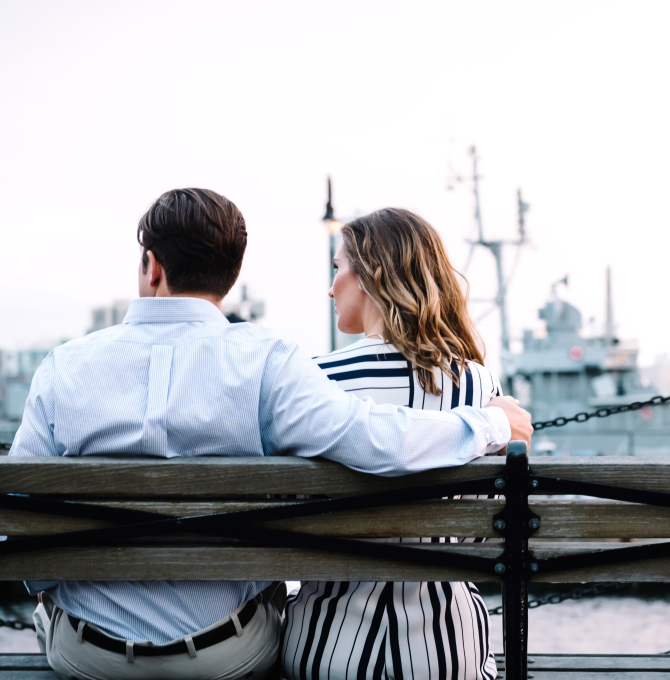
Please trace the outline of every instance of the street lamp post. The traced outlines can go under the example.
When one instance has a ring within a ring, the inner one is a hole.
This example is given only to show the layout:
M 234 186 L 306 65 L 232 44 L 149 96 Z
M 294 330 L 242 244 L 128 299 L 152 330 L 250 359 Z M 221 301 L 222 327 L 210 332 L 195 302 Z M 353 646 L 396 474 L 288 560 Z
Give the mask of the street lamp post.
M 337 239 L 342 227 L 342 223 L 335 218 L 332 202 L 332 190 L 330 177 L 328 177 L 327 185 L 328 187 L 328 198 L 326 206 L 326 211 L 323 220 L 328 231 L 330 250 L 329 266 L 330 282 L 332 287 L 334 281 L 335 271 L 333 264 L 333 260 L 335 256 L 337 247 Z M 329 299 L 330 305 L 330 336 L 331 352 L 336 350 L 336 338 L 337 324 L 334 301 Z

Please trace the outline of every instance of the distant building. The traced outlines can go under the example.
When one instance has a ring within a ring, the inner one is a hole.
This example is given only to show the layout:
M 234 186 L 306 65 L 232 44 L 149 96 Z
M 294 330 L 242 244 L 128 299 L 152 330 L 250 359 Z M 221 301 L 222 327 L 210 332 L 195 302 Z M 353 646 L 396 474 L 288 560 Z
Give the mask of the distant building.
M 127 300 L 118 300 L 113 302 L 111 306 L 97 308 L 92 310 L 92 327 L 86 332 L 90 333 L 122 323 L 131 302 Z
M 0 351 L 0 444 L 11 443 L 20 423 L 28 396 L 32 379 L 39 366 L 49 352 L 51 348 L 7 351 L 5 350 Z
M 243 284 L 241 287 L 240 300 L 237 302 L 229 301 L 226 297 L 221 308 L 224 315 L 231 323 L 252 322 L 256 321 L 264 316 L 265 308 L 264 301 L 258 299 L 254 299 L 249 293 L 247 285 Z

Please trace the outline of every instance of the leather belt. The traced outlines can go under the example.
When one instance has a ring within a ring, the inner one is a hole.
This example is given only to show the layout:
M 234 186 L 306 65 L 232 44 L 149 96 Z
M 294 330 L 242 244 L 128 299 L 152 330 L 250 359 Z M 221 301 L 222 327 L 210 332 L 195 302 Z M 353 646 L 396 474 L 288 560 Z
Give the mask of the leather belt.
M 191 636 L 196 650 L 200 650 L 221 642 L 237 635 L 235 624 L 231 620 L 211 630 Z M 82 634 L 83 639 L 97 647 L 126 656 L 126 642 L 112 638 L 105 634 L 85 625 Z M 133 646 L 133 656 L 162 656 L 189 653 L 187 645 L 183 639 L 166 645 L 152 646 L 137 644 Z M 258 601 L 254 599 L 247 602 L 246 605 L 238 615 L 238 620 L 243 629 L 253 617 L 258 607 Z M 68 614 L 70 623 L 75 631 L 79 628 L 80 620 Z

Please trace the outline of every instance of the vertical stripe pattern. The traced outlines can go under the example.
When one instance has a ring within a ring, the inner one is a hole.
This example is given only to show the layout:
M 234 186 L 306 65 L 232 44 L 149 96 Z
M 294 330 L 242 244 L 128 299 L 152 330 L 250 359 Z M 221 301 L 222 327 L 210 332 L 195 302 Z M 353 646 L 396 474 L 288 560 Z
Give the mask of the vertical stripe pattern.
M 377 583 L 373 582 L 341 583 L 307 582 L 289 597 L 284 625 L 282 664 L 289 680 L 493 680 L 497 673 L 489 641 L 490 626 L 486 606 L 473 583 Z M 498 379 L 482 366 L 470 361 L 457 386 L 442 371 L 436 378 L 443 391 L 441 396 L 426 394 L 407 360 L 392 347 L 366 339 L 315 361 L 344 390 L 380 403 L 389 403 L 427 410 L 447 410 L 462 406 L 483 407 L 494 397 L 502 393 Z M 484 539 L 431 537 L 426 538 L 377 539 L 392 542 L 472 542 Z

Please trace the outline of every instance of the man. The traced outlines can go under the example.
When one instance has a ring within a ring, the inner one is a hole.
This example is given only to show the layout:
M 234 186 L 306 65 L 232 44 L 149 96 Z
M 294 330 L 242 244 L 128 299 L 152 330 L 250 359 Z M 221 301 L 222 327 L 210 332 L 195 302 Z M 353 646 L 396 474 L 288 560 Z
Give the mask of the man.
M 374 405 L 343 392 L 298 348 L 267 329 L 249 324 L 230 325 L 221 312 L 221 303 L 239 274 L 248 238 L 240 211 L 227 199 L 209 190 L 173 190 L 160 197 L 140 220 L 138 230 L 141 253 L 138 299 L 132 303 L 123 323 L 53 349 L 34 377 L 22 424 L 9 455 L 20 456 L 147 455 L 164 457 L 213 455 L 236 456 L 322 456 L 366 472 L 393 475 L 464 464 L 477 457 L 502 449 L 511 438 L 531 440 L 530 416 L 508 399 L 496 399 L 484 410 L 462 407 L 446 413 Z M 28 582 L 30 593 L 43 595 L 35 616 L 39 639 L 53 668 L 62 676 L 100 680 L 124 678 L 264 678 L 270 672 L 277 655 L 281 615 L 268 594 L 269 582 L 85 582 Z

